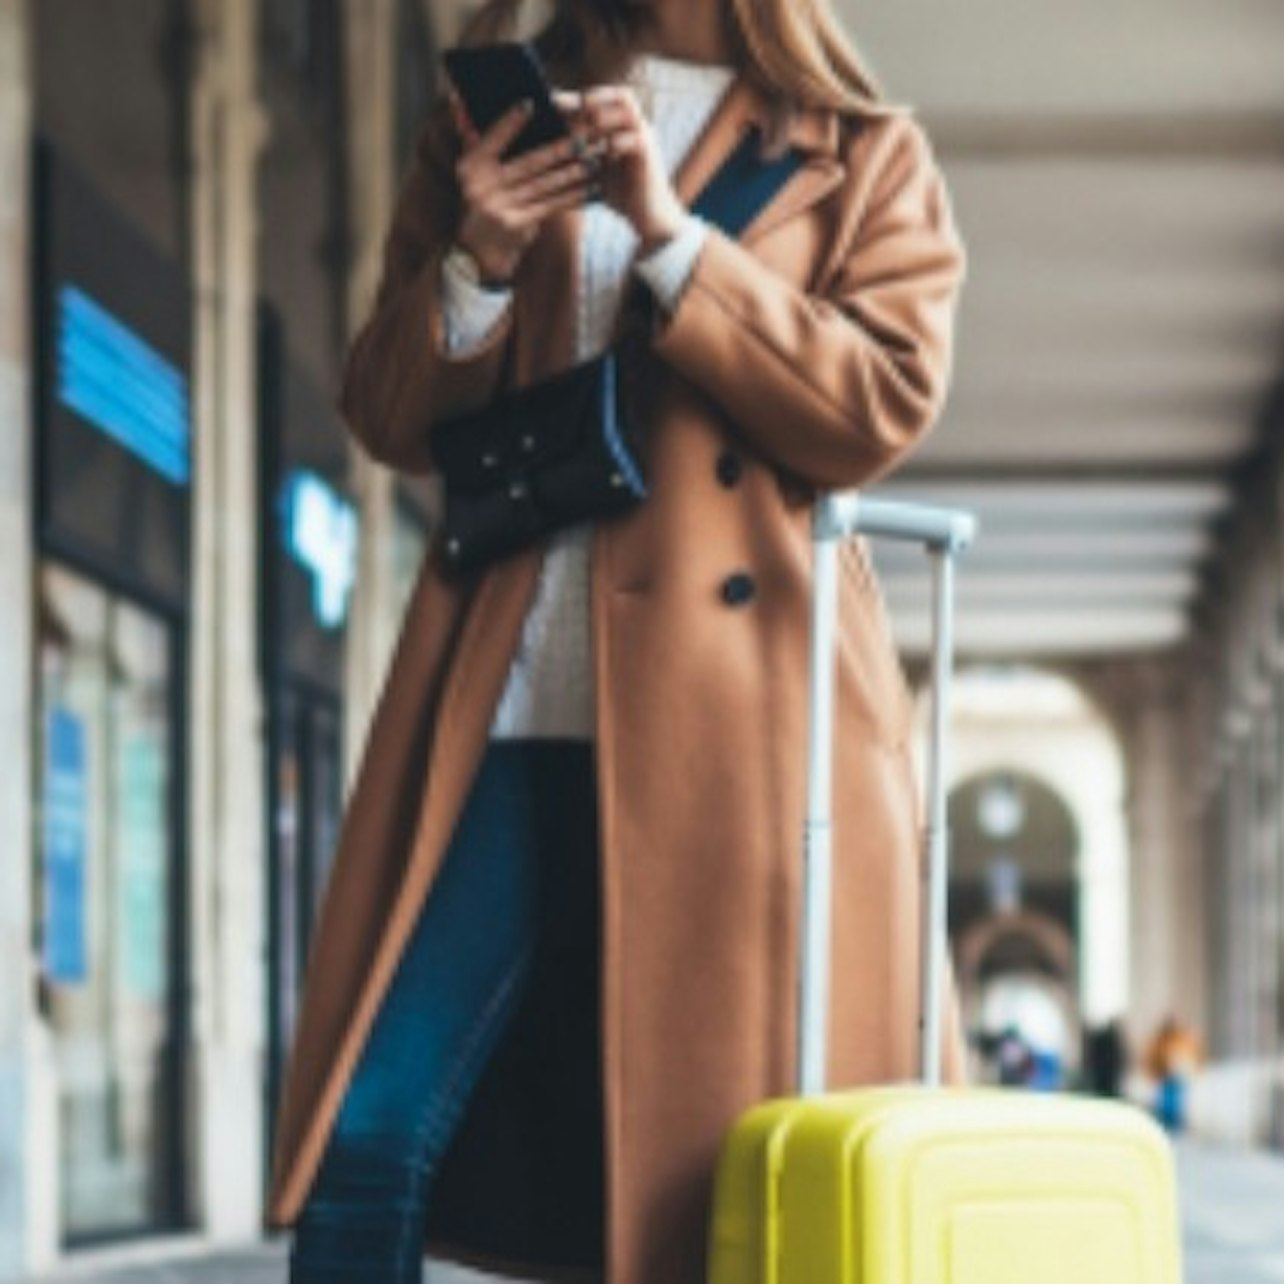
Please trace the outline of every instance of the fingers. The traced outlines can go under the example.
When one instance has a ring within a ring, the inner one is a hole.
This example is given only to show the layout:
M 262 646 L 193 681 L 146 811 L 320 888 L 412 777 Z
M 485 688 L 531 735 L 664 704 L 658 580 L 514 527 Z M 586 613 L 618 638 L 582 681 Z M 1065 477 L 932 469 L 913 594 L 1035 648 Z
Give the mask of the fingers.
M 640 129 L 644 122 L 636 110 L 626 103 L 613 103 L 599 105 L 590 116 L 586 117 L 586 126 L 593 134 L 606 133 L 623 129 Z
M 551 96 L 554 103 L 568 119 L 569 122 L 575 122 L 583 113 L 583 95 L 579 92 L 556 89 L 551 89 Z
M 521 131 L 530 115 L 531 107 L 524 100 L 510 108 L 482 135 L 476 146 L 476 153 L 490 159 L 497 159 Z
M 565 191 L 551 194 L 532 205 L 523 208 L 522 215 L 538 222 L 554 213 L 575 207 L 583 204 L 592 184 L 580 182 L 568 187 Z
M 634 91 L 628 86 L 601 85 L 582 93 L 553 89 L 552 100 L 565 117 L 570 134 L 505 161 L 501 157 L 529 120 L 529 109 L 518 103 L 483 133 L 471 130 L 470 143 L 457 169 L 467 205 L 483 226 L 493 228 L 496 239 L 522 237 L 551 214 L 586 203 L 599 189 L 603 165 L 608 159 L 645 151 L 649 126 Z M 462 132 L 469 122 L 461 99 L 451 86 L 451 103 Z
M 605 135 L 603 141 L 603 151 L 607 159 L 640 152 L 644 142 L 642 132 L 630 126 Z
M 577 133 L 586 139 L 596 141 L 599 135 L 623 129 L 641 129 L 646 127 L 646 119 L 635 91 L 629 86 L 606 84 L 593 87 L 581 94 L 564 91 L 553 91 L 554 100 L 567 115 Z
M 640 106 L 636 92 L 631 86 L 622 84 L 598 84 L 590 87 L 581 95 L 585 108 L 591 110 L 606 103 L 630 103 L 636 108 Z
M 502 182 L 506 185 L 520 185 L 536 175 L 578 154 L 581 148 L 574 137 L 542 145 L 502 165 Z
M 648 125 L 636 95 L 629 86 L 601 85 L 592 88 L 585 94 L 582 115 L 584 127 L 601 149 L 604 156 L 613 157 L 640 152 L 644 145 L 644 133 Z
M 591 136 L 642 123 L 643 118 L 636 96 L 628 86 L 600 85 L 582 93 L 553 89 L 551 97 L 568 118 L 568 125 L 581 150 L 588 150 Z M 483 133 L 479 133 L 470 120 L 462 100 L 454 86 L 447 82 L 446 88 L 456 127 L 467 147 L 484 157 L 497 160 L 520 133 L 530 115 L 531 108 L 525 103 L 517 103 Z M 512 181 L 518 181 L 562 158 L 564 148 L 578 146 L 574 141 L 560 140 L 528 152 L 509 164 L 523 168 L 512 171 Z
M 587 125 L 594 129 L 617 127 L 628 122 L 640 127 L 645 118 L 636 94 L 632 88 L 627 86 L 606 84 L 592 87 L 583 96 L 582 114 Z
M 529 179 L 526 183 L 510 189 L 508 195 L 514 204 L 525 207 L 534 204 L 538 204 L 550 194 L 559 192 L 571 185 L 586 191 L 594 178 L 582 161 L 575 159 Z
M 475 144 L 478 134 L 469 117 L 463 102 L 454 86 L 447 81 L 446 90 L 455 127 L 465 147 L 470 147 Z

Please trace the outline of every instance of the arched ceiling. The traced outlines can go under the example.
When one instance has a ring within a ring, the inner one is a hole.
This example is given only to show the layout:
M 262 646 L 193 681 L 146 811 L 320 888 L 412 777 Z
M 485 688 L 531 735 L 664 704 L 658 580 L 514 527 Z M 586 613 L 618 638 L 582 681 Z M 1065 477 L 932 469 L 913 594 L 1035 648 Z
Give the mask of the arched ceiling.
M 876 489 L 881 495 L 964 505 L 979 513 L 982 534 L 960 573 L 959 648 L 965 654 L 1072 656 L 1165 648 L 1185 637 L 1221 519 L 1234 503 L 1236 480 L 1269 430 L 1264 407 L 1284 372 L 1284 7 L 1275 0 L 1053 0 L 1036 6 L 1003 0 L 944 6 L 931 0 L 840 2 L 840 9 L 891 97 L 913 104 L 935 142 L 969 252 L 953 392 L 942 422 L 910 462 Z M 924 567 L 906 550 L 875 549 L 902 643 L 920 651 L 928 634 Z

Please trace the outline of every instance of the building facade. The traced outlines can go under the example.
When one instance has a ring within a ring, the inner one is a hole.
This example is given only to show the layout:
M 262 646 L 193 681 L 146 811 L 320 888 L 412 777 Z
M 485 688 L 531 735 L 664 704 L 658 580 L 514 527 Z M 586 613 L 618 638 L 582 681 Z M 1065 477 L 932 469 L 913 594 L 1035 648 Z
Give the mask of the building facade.
M 7 982 L 0 1012 L 0 1167 L 22 1179 L 0 1184 L 0 1278 L 13 1278 L 112 1242 L 191 1233 L 234 1242 L 257 1234 L 276 1094 L 314 908 L 325 880 L 345 784 L 433 515 L 432 487 L 374 466 L 352 447 L 333 406 L 344 345 L 375 284 L 384 223 L 436 77 L 435 52 L 453 15 L 415 0 L 110 0 L 6 2 L 0 8 L 0 301 L 0 418 L 3 438 L 4 720 L 14 767 L 4 778 L 5 865 L 0 940 Z

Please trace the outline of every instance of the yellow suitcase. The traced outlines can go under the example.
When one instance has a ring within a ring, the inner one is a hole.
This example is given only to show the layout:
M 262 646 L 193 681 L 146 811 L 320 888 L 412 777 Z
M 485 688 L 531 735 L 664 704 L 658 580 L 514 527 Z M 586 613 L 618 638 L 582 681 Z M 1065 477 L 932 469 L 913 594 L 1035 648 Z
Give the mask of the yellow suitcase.
M 1181 1277 L 1174 1191 L 1167 1138 L 1145 1114 L 1128 1105 L 991 1088 L 938 1088 L 912 1085 L 856 1090 L 762 1104 L 744 1116 L 732 1133 L 719 1165 L 712 1230 L 710 1284 L 1097 1284 L 1179 1284 Z
M 940 1086 L 940 999 L 946 934 L 945 724 L 952 654 L 953 559 L 974 537 L 975 519 L 965 513 L 835 494 L 818 503 L 814 522 L 815 594 L 812 646 L 810 773 L 806 846 L 798 1096 L 762 1103 L 737 1120 L 719 1159 L 710 1236 L 709 1284 L 1181 1284 L 1181 1261 L 1176 1185 L 1169 1139 L 1145 1113 L 1129 1104 L 986 1087 Z M 837 541 L 857 532 L 920 541 L 933 553 L 934 597 L 932 719 L 929 760 L 923 987 L 920 1020 L 922 1082 L 823 1092 L 829 913 L 829 807 Z

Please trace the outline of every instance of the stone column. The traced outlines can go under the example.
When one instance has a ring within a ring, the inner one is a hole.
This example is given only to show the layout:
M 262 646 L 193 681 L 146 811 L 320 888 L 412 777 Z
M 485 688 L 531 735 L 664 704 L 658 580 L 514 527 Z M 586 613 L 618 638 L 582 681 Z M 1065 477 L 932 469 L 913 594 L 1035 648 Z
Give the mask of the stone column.
M 0 775 L 0 963 L 6 979 L 0 990 L 0 1175 L 0 1276 L 14 1277 L 39 1264 L 35 1219 L 43 1201 L 35 1197 L 36 1175 L 51 1164 L 37 1144 L 33 1053 L 39 1024 L 35 1006 L 35 959 L 32 953 L 32 842 L 30 734 L 32 715 L 32 558 L 31 537 L 32 347 L 29 329 L 30 200 L 28 159 L 33 100 L 31 37 L 27 0 L 0 0 L 0 617 L 6 622 L 0 646 L 0 725 L 6 735 L 6 768 Z
M 1185 1020 L 1203 1028 L 1201 988 L 1192 980 L 1201 973 L 1203 941 L 1191 924 L 1198 921 L 1199 896 L 1197 822 L 1185 758 L 1183 672 L 1178 665 L 1154 659 L 1129 668 L 1131 692 L 1126 717 L 1130 782 L 1129 822 L 1132 844 L 1129 900 L 1131 923 L 1133 993 L 1130 1005 L 1130 1033 L 1140 1047 L 1166 1013 L 1174 1010 Z
M 268 127 L 256 94 L 257 0 L 194 0 L 191 101 L 192 263 L 196 297 L 193 388 L 195 508 L 191 657 L 191 917 L 193 957 L 193 1089 L 189 1097 L 194 1160 L 192 1189 L 197 1217 L 213 1240 L 244 1240 L 258 1234 L 263 1172 L 262 1066 L 265 1038 L 264 859 L 264 713 L 256 657 L 256 578 L 260 554 L 257 522 L 255 300 L 257 283 L 256 166 Z
M 1284 1064 L 1281 1060 L 1280 1021 L 1284 992 L 1284 874 L 1280 861 L 1284 838 L 1284 817 L 1281 813 L 1281 780 L 1284 775 L 1284 740 L 1281 735 L 1281 657 L 1279 635 L 1284 578 L 1284 545 L 1278 480 L 1271 487 L 1265 507 L 1263 558 L 1258 572 L 1259 582 L 1256 637 L 1256 695 L 1263 747 L 1263 769 L 1258 783 L 1262 834 L 1259 856 L 1259 906 L 1262 950 L 1258 1042 L 1262 1111 L 1261 1138 L 1279 1143 L 1281 1090 L 1284 1085 Z
M 344 39 L 349 220 L 353 241 L 347 290 L 348 334 L 353 334 L 367 314 L 379 276 L 383 244 L 391 217 L 398 175 L 394 172 L 395 14 L 394 0 L 345 0 Z M 347 631 L 345 655 L 344 754 L 347 780 L 353 775 L 394 642 L 397 614 L 394 563 L 394 473 L 366 456 L 354 441 L 350 453 L 350 474 L 361 518 L 357 573 Z
M 1246 1055 L 1256 1068 L 1264 1052 L 1264 1019 L 1267 1013 L 1271 966 L 1268 951 L 1270 906 L 1268 900 L 1267 872 L 1270 817 L 1267 813 L 1266 791 L 1270 766 L 1270 741 L 1267 723 L 1268 707 L 1264 701 L 1265 690 L 1256 681 L 1248 695 L 1250 727 L 1249 737 L 1250 761 L 1246 790 L 1248 795 L 1248 836 L 1245 853 L 1247 939 L 1250 958 L 1250 987 L 1248 995 L 1248 1033 Z
M 1279 907 L 1276 900 L 1275 859 L 1279 821 L 1277 812 L 1278 798 L 1276 786 L 1280 764 L 1277 748 L 1273 687 L 1269 673 L 1263 670 L 1254 693 L 1254 737 L 1257 758 L 1254 786 L 1253 901 L 1257 982 L 1255 990 L 1253 1056 L 1259 1070 L 1264 1116 L 1269 1102 L 1268 1066 L 1274 1047 L 1274 1028 L 1279 997 Z
M 1228 806 L 1225 849 L 1220 855 L 1227 872 L 1226 918 L 1229 941 L 1227 956 L 1229 986 L 1224 998 L 1230 1010 L 1228 1053 L 1234 1061 L 1244 1062 L 1250 1054 L 1252 949 L 1251 940 L 1250 848 L 1252 759 L 1250 729 L 1246 712 L 1236 708 L 1231 711 L 1231 755 L 1228 783 Z
M 1174 994 L 1179 997 L 1182 1014 L 1208 1040 L 1210 1033 L 1206 982 L 1209 944 L 1204 928 L 1205 908 L 1204 847 L 1201 814 L 1200 785 L 1193 756 L 1187 752 L 1190 707 L 1177 703 L 1172 709 L 1166 740 L 1166 770 L 1170 801 L 1170 857 L 1168 873 L 1169 908 L 1172 918 L 1169 956 Z M 1184 665 L 1173 668 L 1171 692 L 1185 691 L 1190 679 Z

